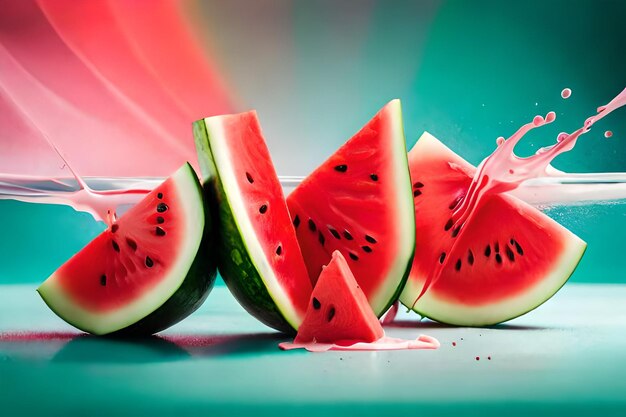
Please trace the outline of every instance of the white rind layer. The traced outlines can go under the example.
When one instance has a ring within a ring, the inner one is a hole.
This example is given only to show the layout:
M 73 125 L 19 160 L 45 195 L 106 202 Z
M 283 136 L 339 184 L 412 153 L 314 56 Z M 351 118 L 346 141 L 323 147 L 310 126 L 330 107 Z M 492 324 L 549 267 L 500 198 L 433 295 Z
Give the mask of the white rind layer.
M 400 224 L 396 225 L 398 233 L 398 253 L 393 255 L 396 259 L 390 267 L 387 277 L 381 280 L 381 285 L 369 300 L 375 311 L 380 315 L 385 311 L 376 311 L 385 308 L 394 301 L 398 290 L 398 286 L 408 271 L 415 248 L 415 215 L 407 154 L 403 124 L 401 103 L 399 99 L 394 99 L 386 107 L 386 111 L 390 113 L 388 120 L 392 121 L 387 132 L 382 132 L 383 136 L 391 138 L 389 144 L 393 151 L 393 179 L 391 183 L 395 186 L 396 195 L 393 203 L 397 213 Z M 397 283 L 390 286 L 389 283 Z
M 205 219 L 203 201 L 195 173 L 189 164 L 186 164 L 170 177 L 177 195 L 173 198 L 176 209 L 182 211 L 178 216 L 184 223 L 185 231 L 181 234 L 186 237 L 182 242 L 178 257 L 170 267 L 169 271 L 159 284 L 134 301 L 113 311 L 107 312 L 98 312 L 90 311 L 73 300 L 59 284 L 57 272 L 51 275 L 37 290 L 48 306 L 59 316 L 69 323 L 82 330 L 97 335 L 108 334 L 132 325 L 155 311 L 169 299 L 182 284 L 196 256 L 202 240 Z
M 462 326 L 485 326 L 492 325 L 518 317 L 536 308 L 552 297 L 566 282 L 575 269 L 586 248 L 586 243 L 576 236 L 566 231 L 570 235 L 565 237 L 566 242 L 562 254 L 554 263 L 555 267 L 546 277 L 530 288 L 515 296 L 482 305 L 465 305 L 436 297 L 432 291 L 427 291 L 415 305 L 414 310 L 420 314 L 439 322 Z M 421 291 L 423 279 L 418 286 L 413 280 L 409 280 L 400 298 L 401 302 L 409 308 Z
M 270 296 L 285 319 L 294 329 L 298 328 L 304 318 L 296 310 L 289 296 L 284 290 L 280 284 L 257 236 L 248 213 L 245 202 L 242 197 L 243 193 L 239 185 L 233 169 L 234 166 L 232 162 L 235 158 L 231 155 L 230 148 L 227 142 L 222 117 L 205 118 L 204 121 L 211 146 L 211 152 L 213 156 L 213 161 L 219 173 L 219 178 L 225 191 L 225 197 L 233 215 L 233 219 L 242 237 L 242 241 L 249 255 L 251 262 L 257 270 L 259 275 L 266 287 Z

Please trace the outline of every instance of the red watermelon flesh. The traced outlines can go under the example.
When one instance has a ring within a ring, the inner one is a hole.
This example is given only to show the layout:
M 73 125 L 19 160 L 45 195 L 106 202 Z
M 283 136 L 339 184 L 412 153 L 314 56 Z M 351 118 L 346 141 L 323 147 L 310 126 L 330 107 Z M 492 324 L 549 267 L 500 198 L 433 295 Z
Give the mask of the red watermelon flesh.
M 506 194 L 489 195 L 480 202 L 473 218 L 464 225 L 462 233 L 454 228 L 450 220 L 453 211 L 466 195 L 476 169 L 426 132 L 408 155 L 413 184 L 416 220 L 416 250 L 410 277 L 400 299 L 406 306 L 413 306 L 430 271 L 440 263 L 445 264 L 442 273 L 415 305 L 415 310 L 424 315 L 446 323 L 464 325 L 490 325 L 515 317 L 535 308 L 549 298 L 563 285 L 575 268 L 586 247 L 584 242 L 534 207 Z
M 319 277 L 323 265 L 328 264 L 334 251 L 341 251 L 361 288 L 377 316 L 381 316 L 397 297 L 407 277 L 414 246 L 414 216 L 400 104 L 399 100 L 393 100 L 380 110 L 368 123 L 300 184 L 286 199 L 310 277 Z
M 384 332 L 379 321 L 370 306 L 367 299 L 355 279 L 346 260 L 340 251 L 334 251 L 329 264 L 323 268 L 312 294 L 306 314 L 293 343 L 305 343 L 312 342 L 341 344 L 359 342 L 373 342 L 384 336 Z

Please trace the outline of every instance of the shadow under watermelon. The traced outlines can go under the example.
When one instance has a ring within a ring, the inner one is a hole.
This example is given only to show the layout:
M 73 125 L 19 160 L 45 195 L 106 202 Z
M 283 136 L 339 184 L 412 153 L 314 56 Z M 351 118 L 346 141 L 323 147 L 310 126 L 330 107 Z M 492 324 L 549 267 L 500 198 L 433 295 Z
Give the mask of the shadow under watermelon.
M 213 356 L 228 357 L 255 356 L 279 353 L 280 351 L 278 344 L 282 342 L 291 340 L 290 336 L 281 333 L 273 332 L 265 332 L 263 333 L 252 333 L 217 335 L 167 335 L 165 338 L 188 351 L 193 357 L 209 357 Z

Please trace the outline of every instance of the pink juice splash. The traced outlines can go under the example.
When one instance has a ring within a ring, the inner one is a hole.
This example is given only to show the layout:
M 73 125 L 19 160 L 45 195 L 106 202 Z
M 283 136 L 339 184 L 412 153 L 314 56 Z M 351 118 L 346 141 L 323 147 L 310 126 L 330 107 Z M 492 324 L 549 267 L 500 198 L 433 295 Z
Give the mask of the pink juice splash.
M 524 125 L 508 139 L 501 137 L 497 139 L 497 149 L 480 163 L 466 195 L 453 213 L 454 227 L 459 229 L 459 236 L 464 232 L 463 226 L 472 219 L 482 200 L 489 195 L 511 192 L 519 188 L 523 182 L 537 178 L 558 177 L 566 174 L 554 169 L 550 164 L 557 156 L 574 148 L 579 137 L 587 133 L 595 123 L 622 106 L 626 105 L 626 88 L 606 105 L 598 108 L 596 114 L 586 119 L 582 127 L 571 133 L 560 133 L 557 137 L 555 144 L 538 150 L 535 155 L 524 158 L 517 156 L 514 152 L 515 147 L 519 142 L 529 131 L 554 122 L 556 118 L 555 112 L 548 112 L 545 117 L 540 115 L 535 116 L 531 122 Z M 426 292 L 439 278 L 451 257 L 447 257 L 441 262 L 436 264 L 431 270 L 420 293 L 414 302 L 413 307 Z M 460 239 L 455 239 L 446 253 L 452 252 Z
M 606 132 L 605 130 L 604 136 L 605 138 L 609 138 L 613 136 L 613 132 L 609 130 L 607 130 Z

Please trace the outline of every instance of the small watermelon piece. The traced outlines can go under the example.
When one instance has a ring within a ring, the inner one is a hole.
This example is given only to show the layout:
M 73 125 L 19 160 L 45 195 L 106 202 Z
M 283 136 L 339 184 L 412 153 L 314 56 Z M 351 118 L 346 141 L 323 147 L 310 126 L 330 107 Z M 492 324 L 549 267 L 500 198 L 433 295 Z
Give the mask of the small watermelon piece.
M 252 111 L 246 113 L 212 117 L 195 122 L 194 129 L 197 150 L 206 188 L 214 193 L 219 231 L 218 268 L 228 287 L 239 302 L 248 312 L 267 325 L 281 331 L 293 333 L 302 322 L 312 287 L 291 222 L 280 183 L 264 140 L 256 113 Z
M 323 268 L 314 288 L 304 320 L 299 328 L 294 343 L 306 343 L 310 342 L 343 344 L 358 342 L 374 342 L 384 336 L 384 331 L 378 319 L 372 310 L 366 297 L 354 277 L 346 260 L 340 251 L 334 251 L 329 264 Z
M 413 307 L 419 314 L 440 322 L 457 325 L 478 326 L 493 325 L 519 316 L 537 307 L 554 295 L 564 284 L 573 272 L 586 249 L 585 242 L 538 210 L 522 201 L 506 194 L 490 195 L 481 201 L 472 220 L 464 226 L 463 234 L 452 229 L 450 219 L 452 212 L 466 195 L 476 169 L 428 133 L 424 133 L 409 153 L 409 161 L 415 192 L 416 231 L 417 239 L 414 261 L 409 279 L 400 299 L 404 305 L 411 307 L 420 293 L 430 270 L 444 258 L 448 261 L 440 276 Z M 447 253 L 454 239 L 458 239 L 453 252 Z
M 329 262 L 334 251 L 339 250 L 344 254 L 357 281 L 368 299 L 375 314 L 380 317 L 398 297 L 408 276 L 415 245 L 413 204 L 400 101 L 393 100 L 380 110 L 368 123 L 300 184 L 286 199 L 310 276 L 318 277 L 323 266 Z
M 98 335 L 110 334 L 147 335 L 160 331 L 180 321 L 198 308 L 208 295 L 216 276 L 216 264 L 211 237 L 210 220 L 207 216 L 200 184 L 190 164 L 186 164 L 150 193 L 49 277 L 37 290 L 45 302 L 57 315 L 70 324 L 84 331 Z

